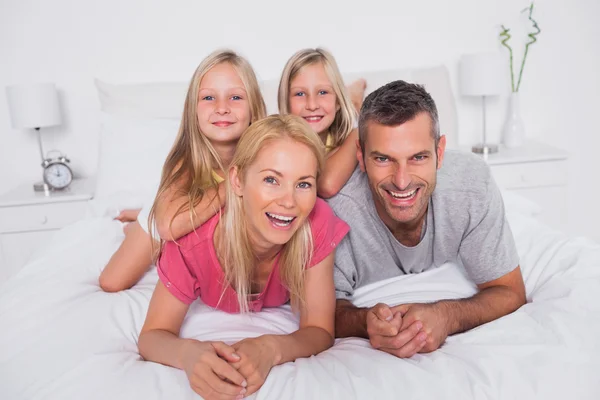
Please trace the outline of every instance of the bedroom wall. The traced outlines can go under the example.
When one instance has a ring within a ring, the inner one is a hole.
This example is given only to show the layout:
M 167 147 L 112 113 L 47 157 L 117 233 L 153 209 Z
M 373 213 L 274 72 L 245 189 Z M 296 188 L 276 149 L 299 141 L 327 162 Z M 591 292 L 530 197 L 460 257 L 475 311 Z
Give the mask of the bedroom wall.
M 444 63 L 450 68 L 459 108 L 460 144 L 467 145 L 477 141 L 480 123 L 479 102 L 459 97 L 456 90 L 456 63 L 462 53 L 499 49 L 497 35 L 500 23 L 511 25 L 516 37 L 528 27 L 524 23 L 519 30 L 519 11 L 528 5 L 527 1 L 434 0 L 417 2 L 386 0 L 346 1 L 341 9 L 333 1 L 307 0 L 291 6 L 275 0 L 229 0 L 227 7 L 195 0 L 160 1 L 141 0 L 92 2 L 71 0 L 0 0 L 0 87 L 16 83 L 49 81 L 57 83 L 64 111 L 64 126 L 45 130 L 44 141 L 46 149 L 60 149 L 69 156 L 78 176 L 95 175 L 98 102 L 93 84 L 93 77 L 116 83 L 188 79 L 199 61 L 216 47 L 230 46 L 247 56 L 262 79 L 277 78 L 287 58 L 298 48 L 321 45 L 331 50 L 344 72 L 430 65 Z M 571 153 L 569 203 L 572 224 L 570 231 L 600 239 L 595 226 L 600 220 L 600 209 L 596 206 L 600 192 L 592 177 L 597 170 L 595 152 L 600 143 L 595 115 L 600 107 L 600 47 L 597 42 L 600 27 L 595 20 L 600 14 L 600 3 L 596 0 L 574 0 L 567 6 L 563 0 L 538 1 L 535 15 L 542 29 L 539 41 L 531 49 L 521 90 L 522 110 L 529 137 L 566 149 Z M 5 97 L 2 93 L 0 103 L 0 193 L 22 183 L 32 182 L 40 178 L 39 158 L 34 135 L 11 129 Z M 498 140 L 506 106 L 506 95 L 488 102 L 488 129 L 493 140 Z

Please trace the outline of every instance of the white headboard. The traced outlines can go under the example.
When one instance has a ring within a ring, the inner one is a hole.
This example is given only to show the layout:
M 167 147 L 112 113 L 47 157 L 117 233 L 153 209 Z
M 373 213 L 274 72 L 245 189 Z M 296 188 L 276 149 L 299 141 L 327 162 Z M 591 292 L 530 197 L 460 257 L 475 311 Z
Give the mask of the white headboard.
M 95 83 L 99 94 L 101 110 L 107 113 L 127 117 L 180 119 L 182 112 L 183 104 L 188 86 L 188 82 L 164 82 L 137 84 L 110 84 L 97 79 Z M 458 142 L 458 127 L 456 106 L 447 68 L 441 65 L 425 68 L 389 70 L 379 71 L 368 71 L 344 74 L 344 79 L 347 84 L 360 77 L 367 79 L 367 94 L 389 82 L 400 79 L 410 82 L 423 84 L 428 92 L 432 95 L 437 105 L 442 133 L 447 135 L 448 145 L 453 148 Z M 277 99 L 278 79 L 259 82 L 261 87 L 269 115 L 278 112 Z

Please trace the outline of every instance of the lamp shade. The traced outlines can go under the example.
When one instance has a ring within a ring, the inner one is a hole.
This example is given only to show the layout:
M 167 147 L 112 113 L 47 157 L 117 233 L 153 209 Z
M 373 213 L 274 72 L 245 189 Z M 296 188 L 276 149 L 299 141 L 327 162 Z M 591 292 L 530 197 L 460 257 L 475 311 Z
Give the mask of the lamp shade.
M 61 115 L 59 106 L 58 95 L 55 85 L 51 83 L 41 83 L 30 85 L 15 85 L 6 87 L 6 91 L 10 116 L 13 128 L 17 129 L 28 128 L 36 128 L 61 125 Z
M 459 65 L 459 83 L 460 91 L 463 95 L 470 96 L 481 96 L 498 95 L 502 93 L 502 89 L 505 85 L 504 78 L 502 57 L 500 53 L 496 52 L 490 53 L 482 53 L 463 55 L 460 60 Z

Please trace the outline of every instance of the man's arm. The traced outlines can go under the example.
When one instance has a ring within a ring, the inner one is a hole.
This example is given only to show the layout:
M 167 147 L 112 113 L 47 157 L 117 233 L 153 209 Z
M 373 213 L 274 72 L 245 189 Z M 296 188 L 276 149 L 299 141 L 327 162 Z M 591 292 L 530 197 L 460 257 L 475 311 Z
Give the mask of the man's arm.
M 495 280 L 479 285 L 480 292 L 468 299 L 446 300 L 428 304 L 404 304 L 392 308 L 393 313 L 400 312 L 402 316 L 402 331 L 418 320 L 423 324 L 423 330 L 427 335 L 426 343 L 420 352 L 431 352 L 440 347 L 449 335 L 466 331 L 506 315 L 513 312 L 526 303 L 525 289 L 520 269 L 518 265 L 514 270 Z
M 350 337 L 355 337 L 368 338 L 367 327 L 367 314 L 369 310 L 368 308 L 359 308 L 353 305 L 349 300 L 339 299 L 336 301 L 335 320 L 335 336 L 339 338 Z
M 525 288 L 520 268 L 518 265 L 514 270 L 503 276 L 495 280 L 477 286 L 480 290 L 477 294 L 470 298 L 465 299 L 441 301 L 439 304 L 444 313 L 448 315 L 449 324 L 448 327 L 449 335 L 466 331 L 511 313 L 515 311 L 526 303 L 526 299 Z

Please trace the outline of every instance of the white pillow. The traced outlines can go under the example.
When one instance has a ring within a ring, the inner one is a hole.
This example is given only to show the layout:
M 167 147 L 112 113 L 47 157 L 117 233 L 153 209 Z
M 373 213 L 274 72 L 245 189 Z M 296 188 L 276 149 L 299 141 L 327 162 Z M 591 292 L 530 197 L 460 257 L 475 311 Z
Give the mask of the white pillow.
M 158 186 L 164 162 L 170 150 L 178 132 L 179 120 L 169 119 L 146 119 L 126 117 L 102 113 L 101 120 L 100 145 L 95 197 L 96 204 L 95 211 L 101 214 L 109 207 L 124 208 L 135 208 L 143 206 L 148 198 L 152 198 Z
M 180 119 L 183 112 L 183 107 L 188 87 L 188 83 L 184 82 L 164 82 L 133 84 L 111 84 L 95 79 L 95 84 L 97 89 L 102 111 L 109 114 L 141 118 L 165 118 Z

